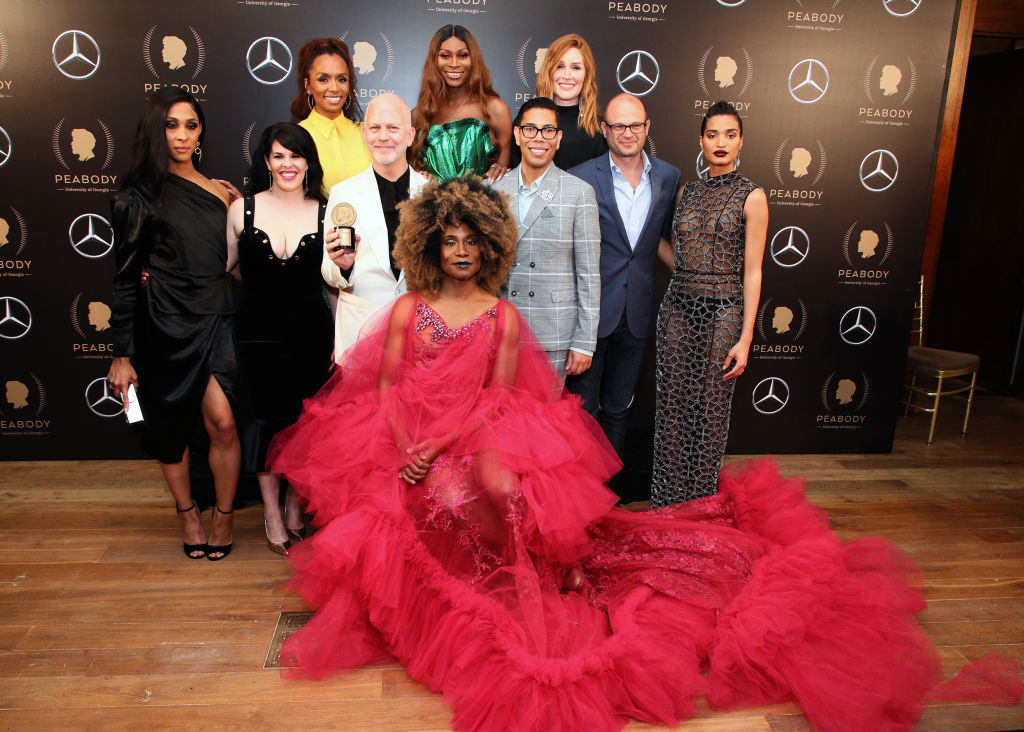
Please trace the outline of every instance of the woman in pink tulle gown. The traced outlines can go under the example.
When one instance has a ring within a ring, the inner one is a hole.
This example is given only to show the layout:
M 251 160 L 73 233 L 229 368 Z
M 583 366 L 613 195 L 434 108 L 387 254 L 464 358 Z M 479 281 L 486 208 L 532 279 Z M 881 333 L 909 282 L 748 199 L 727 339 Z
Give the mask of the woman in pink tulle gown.
M 518 230 L 502 196 L 471 177 L 432 185 L 402 207 L 395 252 L 412 289 L 366 330 L 334 376 L 271 448 L 270 465 L 299 489 L 320 530 L 290 551 L 296 589 L 317 611 L 308 624 L 285 642 L 282 655 L 291 675 L 319 678 L 394 655 L 413 677 L 446 696 L 456 728 L 495 730 L 599 730 L 620 728 L 629 717 L 666 725 L 694 714 L 693 699 L 702 693 L 716 709 L 796 700 L 816 727 L 853 730 L 907 729 L 942 672 L 933 649 L 912 617 L 925 603 L 903 580 L 916 567 L 885 540 L 870 538 L 843 545 L 829 530 L 825 515 L 805 500 L 800 482 L 781 478 L 771 459 L 726 469 L 718 495 L 643 514 L 613 508 L 616 498 L 602 483 L 620 467 L 613 450 L 574 396 L 565 395 L 543 352 L 515 307 L 495 297 L 513 262 Z

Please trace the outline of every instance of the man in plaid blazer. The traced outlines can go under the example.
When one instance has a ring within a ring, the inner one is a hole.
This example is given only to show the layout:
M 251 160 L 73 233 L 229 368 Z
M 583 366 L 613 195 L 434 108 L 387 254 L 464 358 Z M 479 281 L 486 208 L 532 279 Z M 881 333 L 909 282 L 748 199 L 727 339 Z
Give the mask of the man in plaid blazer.
M 516 260 L 502 294 L 521 312 L 560 375 L 577 375 L 589 369 L 596 344 L 600 310 L 600 233 L 596 197 L 591 185 L 557 168 L 552 161 L 561 139 L 556 106 L 547 97 L 534 97 L 522 106 L 514 122 L 513 133 L 522 154 L 522 163 L 495 184 L 495 188 L 509 195 L 511 209 L 519 224 L 519 239 Z

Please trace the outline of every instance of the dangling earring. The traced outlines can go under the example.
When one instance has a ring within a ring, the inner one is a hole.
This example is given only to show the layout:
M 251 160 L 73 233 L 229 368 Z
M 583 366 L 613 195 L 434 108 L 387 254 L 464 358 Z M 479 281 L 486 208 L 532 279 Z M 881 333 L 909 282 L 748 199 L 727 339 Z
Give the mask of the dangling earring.
M 202 156 L 202 151 L 200 145 L 197 144 L 197 145 L 194 151 L 193 155 L 197 156 L 199 160 L 199 162 L 201 162 Z
M 308 177 L 308 170 L 304 172 L 303 187 L 304 193 L 309 194 Z
M 267 166 L 270 182 L 270 188 L 273 189 L 274 185 L 274 180 L 272 171 L 269 165 Z
M 307 101 L 310 111 L 314 110 L 314 99 L 312 94 L 308 92 L 307 93 Z
M 349 95 L 346 100 L 344 107 L 346 110 L 351 109 L 353 101 L 353 99 L 351 95 Z

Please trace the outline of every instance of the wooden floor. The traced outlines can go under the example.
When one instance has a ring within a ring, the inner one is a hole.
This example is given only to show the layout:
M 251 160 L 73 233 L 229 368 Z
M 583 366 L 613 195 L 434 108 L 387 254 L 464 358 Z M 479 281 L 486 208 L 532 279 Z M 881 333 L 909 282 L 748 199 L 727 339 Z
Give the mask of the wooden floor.
M 369 668 L 324 682 L 286 681 L 265 665 L 281 613 L 306 608 L 282 586 L 289 575 L 284 560 L 265 549 L 259 505 L 236 512 L 236 550 L 225 562 L 189 561 L 183 556 L 172 505 L 154 462 L 0 463 L 0 726 L 4 729 L 295 728 L 447 730 L 451 714 L 439 698 L 408 678 L 400 665 Z M 781 456 L 783 471 L 806 475 L 810 498 L 829 512 L 835 528 L 845 539 L 880 532 L 912 555 L 923 567 L 929 608 L 919 617 L 950 672 L 993 649 L 1024 658 L 1024 402 L 984 395 L 976 402 L 969 439 L 959 439 L 954 403 L 940 423 L 935 446 L 924 446 L 925 418 L 900 424 L 895 449 L 891 455 Z M 919 729 L 998 730 L 1024 727 L 1024 704 L 1013 708 L 949 705 L 928 707 Z M 797 730 L 809 728 L 795 704 L 724 714 L 702 709 L 685 729 L 732 730 Z

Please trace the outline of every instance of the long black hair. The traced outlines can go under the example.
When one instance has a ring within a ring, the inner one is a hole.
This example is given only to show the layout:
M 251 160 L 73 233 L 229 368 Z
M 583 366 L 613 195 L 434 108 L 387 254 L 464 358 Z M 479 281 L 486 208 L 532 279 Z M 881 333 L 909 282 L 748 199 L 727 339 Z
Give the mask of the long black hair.
M 280 122 L 267 127 L 263 132 L 253 156 L 248 175 L 249 182 L 246 189 L 249 196 L 271 188 L 271 175 L 267 163 L 274 142 L 278 143 L 290 151 L 303 157 L 308 164 L 304 187 L 306 195 L 322 203 L 327 200 L 323 188 L 323 170 L 320 163 L 315 143 L 309 132 L 298 124 L 286 122 Z
M 201 126 L 198 142 L 201 147 L 206 131 L 205 117 L 199 104 L 190 93 L 178 87 L 164 87 L 150 94 L 140 116 L 134 143 L 131 163 L 122 183 L 122 189 L 133 188 L 145 188 L 155 201 L 159 201 L 168 173 L 168 159 L 169 155 L 166 132 L 167 117 L 172 106 L 180 102 L 186 102 L 193 108 Z M 198 165 L 200 155 L 193 155 L 193 162 Z

